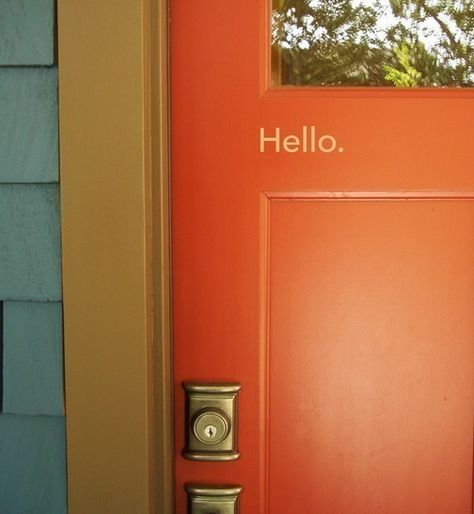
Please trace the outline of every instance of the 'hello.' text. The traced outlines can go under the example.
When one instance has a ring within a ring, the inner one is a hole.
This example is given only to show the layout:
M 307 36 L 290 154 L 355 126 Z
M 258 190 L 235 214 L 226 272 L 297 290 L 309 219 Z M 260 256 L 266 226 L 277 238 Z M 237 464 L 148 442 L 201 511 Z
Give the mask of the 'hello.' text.
M 321 152 L 323 153 L 344 152 L 344 148 L 339 146 L 334 136 L 327 134 L 319 135 L 315 126 L 305 126 L 302 127 L 301 134 L 291 134 L 283 136 L 280 128 L 278 127 L 272 132 L 266 132 L 265 128 L 260 128 L 260 152 L 264 153 L 268 151 L 295 153 L 299 152 L 306 153 L 314 153 Z

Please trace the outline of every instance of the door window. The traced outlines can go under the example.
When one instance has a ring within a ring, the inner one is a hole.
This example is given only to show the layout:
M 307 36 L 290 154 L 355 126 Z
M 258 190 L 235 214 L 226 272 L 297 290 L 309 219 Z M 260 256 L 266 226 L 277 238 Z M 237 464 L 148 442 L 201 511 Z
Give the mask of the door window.
M 270 0 L 272 4 L 272 85 L 276 86 L 413 87 L 448 87 L 465 88 L 474 86 L 474 0 Z

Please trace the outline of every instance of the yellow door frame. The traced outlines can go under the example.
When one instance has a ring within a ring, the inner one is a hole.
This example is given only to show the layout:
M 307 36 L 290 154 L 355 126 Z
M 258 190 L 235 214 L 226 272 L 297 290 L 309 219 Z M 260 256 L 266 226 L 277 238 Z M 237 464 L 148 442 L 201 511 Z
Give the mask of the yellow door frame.
M 58 55 L 59 75 L 62 237 L 69 514 L 172 514 L 172 459 L 168 212 L 168 20 L 166 0 L 116 0 L 112 2 L 58 0 Z

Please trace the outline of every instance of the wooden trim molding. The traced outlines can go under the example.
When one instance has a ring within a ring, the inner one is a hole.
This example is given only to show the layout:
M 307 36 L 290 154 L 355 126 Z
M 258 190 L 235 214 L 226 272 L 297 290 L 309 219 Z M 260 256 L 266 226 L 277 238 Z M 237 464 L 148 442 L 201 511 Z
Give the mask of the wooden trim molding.
M 166 1 L 158 0 L 119 0 L 108 2 L 58 0 L 58 13 L 62 238 L 69 514 L 172 513 L 172 454 L 169 297 L 167 19 Z
M 148 125 L 149 135 L 146 139 L 150 172 L 146 174 L 149 180 L 147 189 L 150 193 L 146 218 L 149 247 L 149 260 L 152 264 L 151 275 L 153 286 L 150 290 L 154 295 L 152 303 L 153 329 L 153 343 L 149 360 L 154 368 L 149 375 L 152 381 L 149 385 L 154 390 L 152 410 L 155 416 L 150 426 L 151 438 L 155 445 L 150 472 L 155 476 L 156 490 L 151 511 L 160 514 L 170 514 L 174 513 L 173 482 L 174 446 L 173 442 L 172 379 L 171 286 L 170 230 L 170 163 L 169 150 L 170 146 L 169 87 L 169 0 L 151 0 L 147 2 L 146 24 L 146 83 L 148 87 L 147 96 L 150 108 L 145 111 L 149 114 Z

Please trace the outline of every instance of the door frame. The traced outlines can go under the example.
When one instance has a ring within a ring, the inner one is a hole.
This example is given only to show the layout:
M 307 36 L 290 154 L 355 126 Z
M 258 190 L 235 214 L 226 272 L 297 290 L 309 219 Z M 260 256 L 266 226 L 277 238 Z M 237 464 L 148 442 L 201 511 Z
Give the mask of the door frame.
M 69 514 L 138 513 L 173 514 L 171 355 L 169 229 L 168 0 L 118 0 L 111 2 L 58 0 L 58 56 L 59 78 L 61 201 L 63 273 L 65 371 Z

